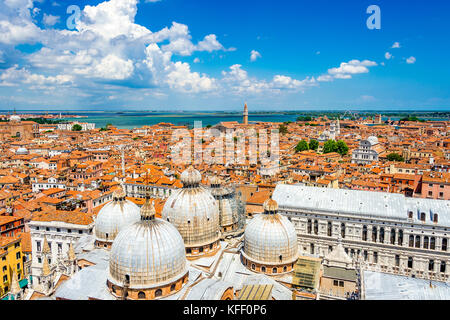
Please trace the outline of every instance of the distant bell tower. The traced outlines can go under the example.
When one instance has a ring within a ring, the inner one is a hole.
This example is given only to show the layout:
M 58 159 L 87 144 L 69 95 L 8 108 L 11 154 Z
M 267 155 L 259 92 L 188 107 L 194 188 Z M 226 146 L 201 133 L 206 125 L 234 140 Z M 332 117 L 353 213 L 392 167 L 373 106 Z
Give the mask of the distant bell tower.
M 248 108 L 246 102 L 244 106 L 243 119 L 243 124 L 248 125 Z

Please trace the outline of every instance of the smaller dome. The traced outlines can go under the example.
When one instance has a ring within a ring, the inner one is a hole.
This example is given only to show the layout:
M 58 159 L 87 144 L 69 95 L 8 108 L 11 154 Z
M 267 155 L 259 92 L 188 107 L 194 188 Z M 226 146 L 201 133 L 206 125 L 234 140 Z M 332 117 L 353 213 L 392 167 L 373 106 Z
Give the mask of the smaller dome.
M 272 212 L 276 213 L 276 212 L 278 209 L 278 205 L 276 201 L 270 198 L 269 199 L 265 201 L 263 205 L 264 211 L 268 212 Z
M 379 143 L 378 138 L 374 136 L 370 136 L 367 140 L 372 144 L 370 145 L 374 145 Z
M 200 184 L 201 180 L 201 175 L 199 171 L 197 170 L 192 166 L 189 167 L 189 168 L 182 172 L 181 177 L 180 177 L 184 187 L 194 187 Z
M 17 122 L 21 121 L 21 117 L 17 115 L 15 115 L 15 114 L 11 116 L 9 120 L 13 122 Z
M 17 149 L 15 153 L 18 155 L 25 155 L 29 153 L 27 149 L 23 147 L 21 147 Z

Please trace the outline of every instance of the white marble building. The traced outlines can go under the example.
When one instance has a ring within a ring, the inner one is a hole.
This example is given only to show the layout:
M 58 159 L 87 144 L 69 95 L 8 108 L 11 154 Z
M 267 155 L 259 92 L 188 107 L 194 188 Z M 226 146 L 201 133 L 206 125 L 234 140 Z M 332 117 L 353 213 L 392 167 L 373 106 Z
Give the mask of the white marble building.
M 378 161 L 380 154 L 385 150 L 379 143 L 377 137 L 372 136 L 365 140 L 361 140 L 358 149 L 353 150 L 352 157 L 352 163 L 363 164 L 369 164 L 373 162 Z
M 400 194 L 395 194 L 376 192 L 308 187 L 296 185 L 277 185 L 272 198 L 279 203 L 279 212 L 287 216 L 294 224 L 297 231 L 300 250 L 304 253 L 311 253 L 322 257 L 338 245 L 338 236 L 342 236 L 342 243 L 349 255 L 366 270 L 404 275 L 419 278 L 448 281 L 450 274 L 450 252 L 448 244 L 450 236 L 450 201 L 426 199 L 407 198 Z
M 69 218 L 65 219 L 64 215 L 55 215 L 47 219 L 44 213 L 44 217 L 38 217 L 29 223 L 32 247 L 32 261 L 31 265 L 32 281 L 32 286 L 33 290 L 43 293 L 48 293 L 52 291 L 54 285 L 62 274 L 71 274 L 76 270 L 70 270 L 68 263 L 68 258 L 71 244 L 75 244 L 82 236 L 92 234 L 92 230 L 94 226 L 94 222 L 92 218 L 84 219 L 77 219 L 77 215 L 86 215 L 83 213 L 78 213 L 72 212 L 73 216 Z M 53 221 L 44 221 L 50 219 Z

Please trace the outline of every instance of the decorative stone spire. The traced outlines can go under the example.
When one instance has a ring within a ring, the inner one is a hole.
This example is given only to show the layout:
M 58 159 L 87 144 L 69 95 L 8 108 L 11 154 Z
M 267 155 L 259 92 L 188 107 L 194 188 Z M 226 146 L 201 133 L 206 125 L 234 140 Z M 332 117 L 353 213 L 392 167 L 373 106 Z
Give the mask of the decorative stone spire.
M 76 258 L 74 250 L 72 243 L 72 240 L 69 245 L 68 256 L 69 261 L 73 261 L 77 259 Z
M 50 267 L 48 261 L 48 260 L 45 256 L 43 259 L 43 265 L 42 272 L 43 276 L 47 276 L 51 273 L 50 271 Z
M 12 276 L 11 287 L 10 291 L 12 295 L 16 296 L 17 295 L 21 292 L 21 289 L 18 281 L 16 272 L 14 271 L 13 270 Z
M 50 247 L 47 240 L 46 236 L 44 235 L 43 247 L 42 252 L 42 253 L 46 255 L 49 254 L 50 254 Z
M 338 239 L 338 244 L 335 249 L 324 257 L 324 264 L 330 266 L 340 267 L 345 268 L 352 268 L 353 261 L 348 255 L 345 251 L 345 250 L 342 244 L 342 239 L 340 235 Z

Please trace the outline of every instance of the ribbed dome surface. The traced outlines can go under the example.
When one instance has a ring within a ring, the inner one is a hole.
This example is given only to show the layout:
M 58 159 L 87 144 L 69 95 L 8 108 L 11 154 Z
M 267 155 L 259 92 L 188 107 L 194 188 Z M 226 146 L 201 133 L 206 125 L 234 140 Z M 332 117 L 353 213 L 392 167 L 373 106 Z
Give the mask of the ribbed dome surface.
M 194 188 L 185 188 L 177 190 L 169 197 L 164 206 L 162 213 L 162 218 L 166 221 L 171 222 L 178 230 L 182 236 L 187 246 L 198 246 L 211 243 L 219 239 L 219 210 L 216 201 L 210 192 L 202 186 Z
M 264 213 L 255 216 L 248 224 L 245 229 L 244 238 L 244 254 L 252 261 L 260 263 L 273 265 L 284 264 L 296 261 L 298 257 L 298 247 L 296 230 L 291 222 L 285 217 L 279 214 L 268 214 Z
M 127 276 L 129 277 L 129 288 L 134 289 L 147 289 L 162 285 L 178 279 L 186 274 L 186 262 L 185 249 L 182 237 L 174 226 L 167 222 L 157 218 L 153 220 L 137 222 L 123 229 L 117 236 L 112 246 L 111 253 L 109 274 L 108 279 L 113 283 L 122 287 Z
M 191 167 L 182 173 L 182 178 L 184 187 L 175 191 L 167 200 L 162 211 L 162 216 L 163 220 L 168 221 L 176 227 L 182 236 L 186 246 L 200 246 L 209 244 L 219 239 L 219 210 L 216 201 L 210 191 L 198 184 L 201 180 L 201 176 L 199 172 Z
M 140 219 L 140 210 L 138 206 L 132 202 L 128 200 L 115 201 L 113 200 L 105 205 L 98 213 L 95 223 L 95 235 L 97 240 L 106 241 L 113 241 L 122 228 L 141 220 Z

